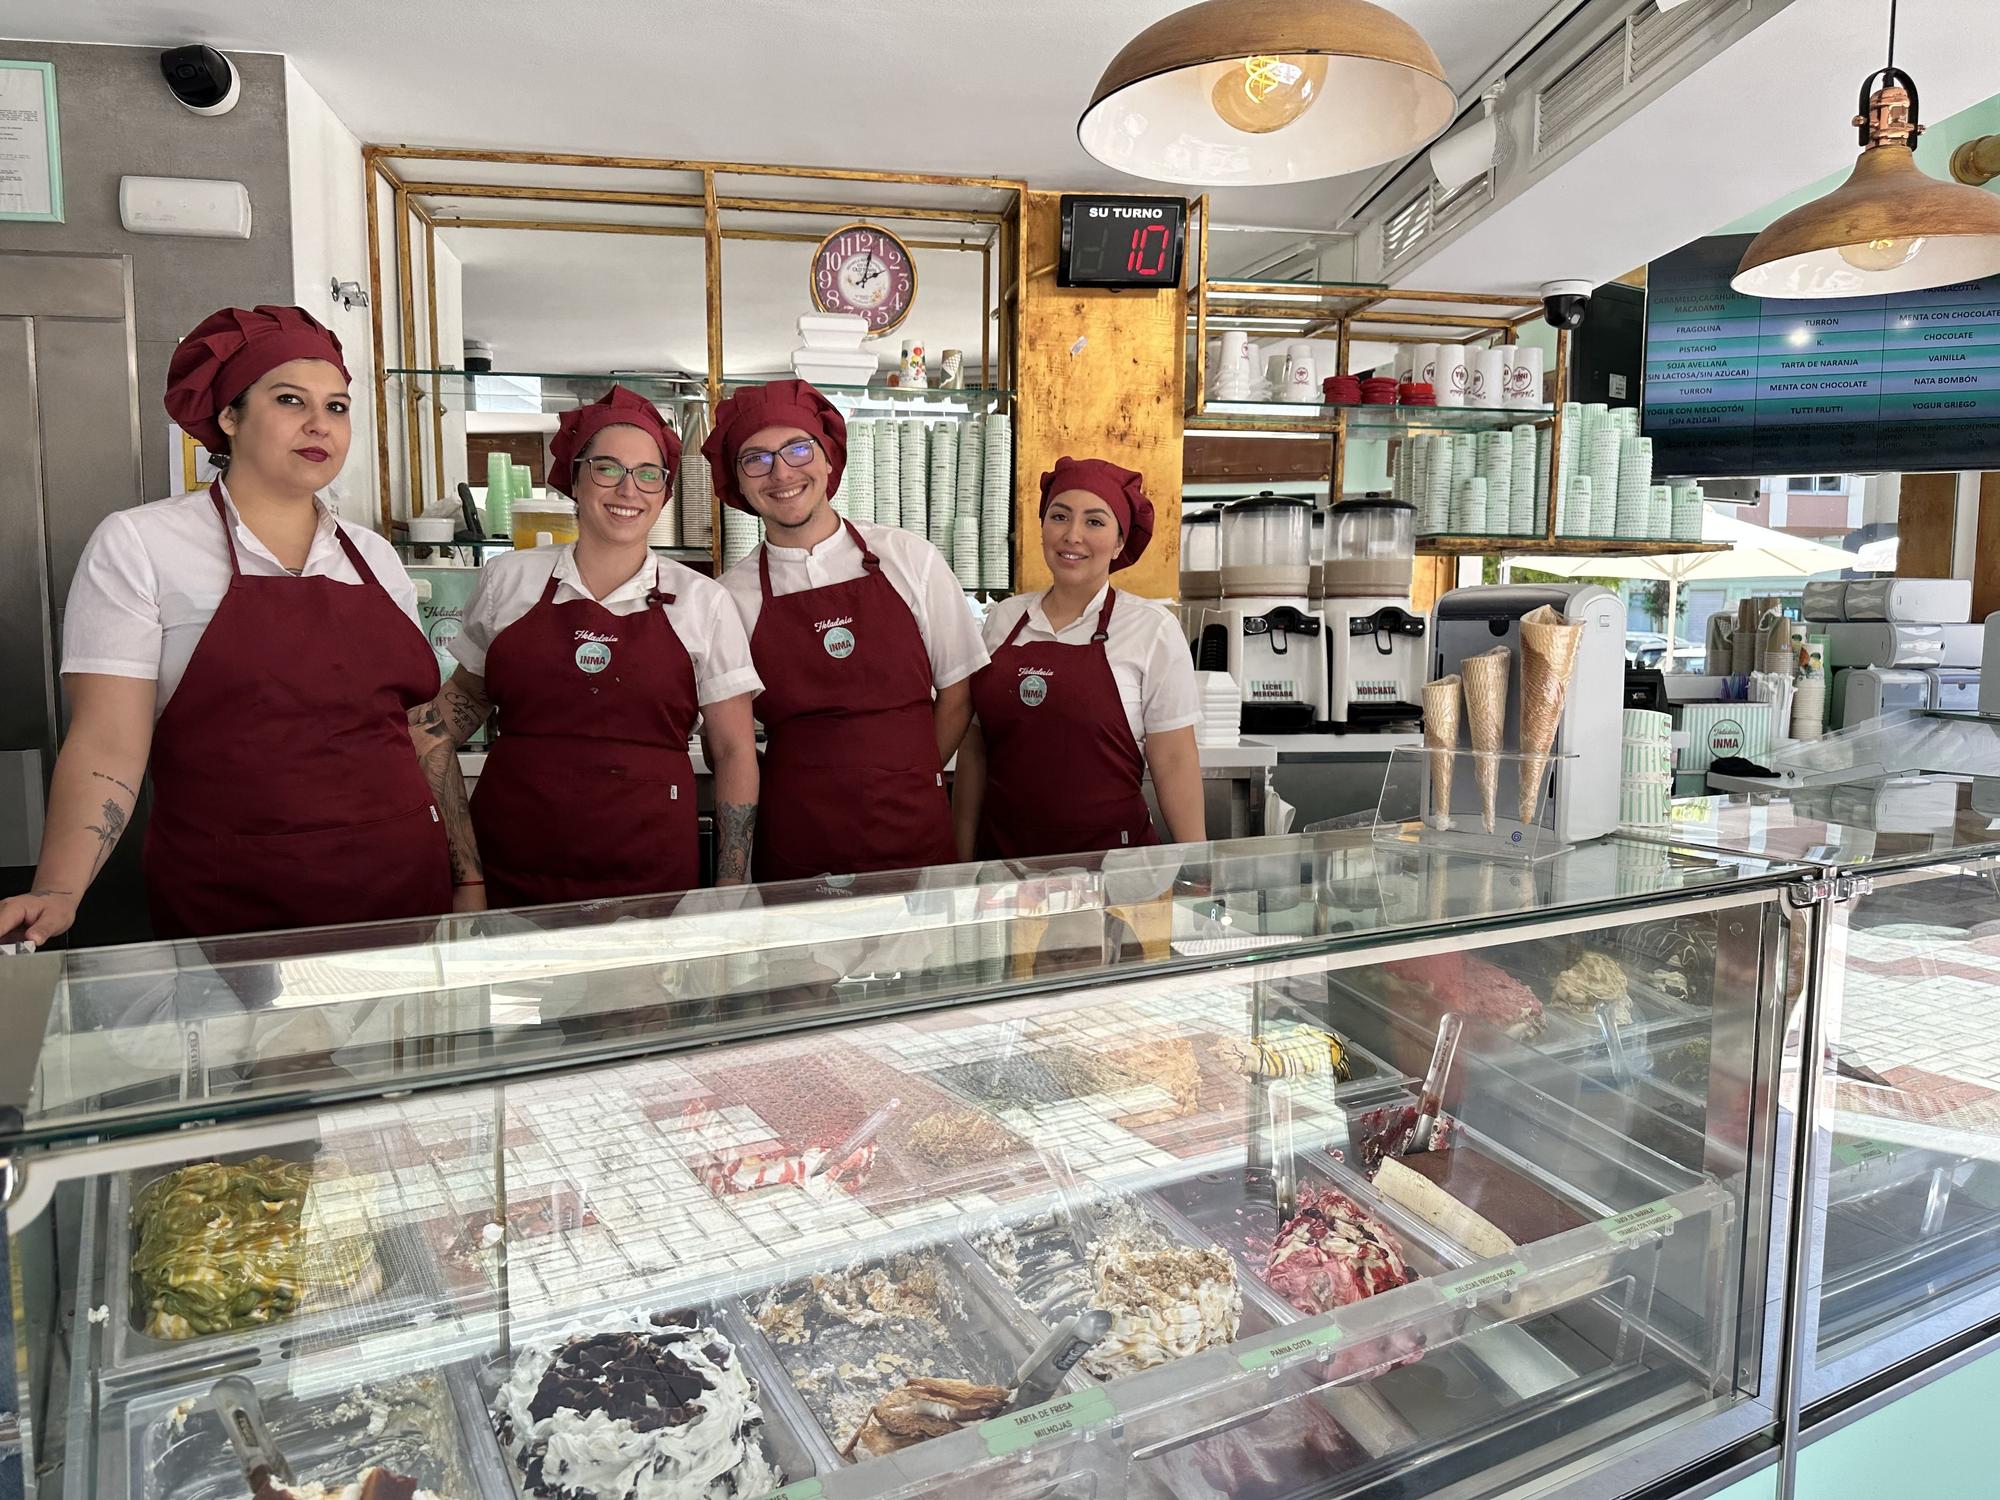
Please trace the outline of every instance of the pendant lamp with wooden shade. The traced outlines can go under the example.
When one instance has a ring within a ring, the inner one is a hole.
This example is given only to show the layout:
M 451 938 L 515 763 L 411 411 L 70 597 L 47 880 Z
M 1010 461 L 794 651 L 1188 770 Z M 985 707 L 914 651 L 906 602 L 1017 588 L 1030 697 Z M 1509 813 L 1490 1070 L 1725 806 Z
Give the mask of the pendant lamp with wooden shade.
M 1206 0 L 1158 21 L 1127 44 L 1106 69 L 1078 126 L 1079 141 L 1096 159 L 1122 171 L 1159 181 L 1201 186 L 1252 186 L 1304 181 L 1358 171 L 1411 153 L 1431 141 L 1456 115 L 1456 99 L 1434 52 L 1413 26 L 1369 0 Z
M 1839 188 L 1780 217 L 1752 240 L 1731 283 L 1737 293 L 1774 298 L 1855 297 L 1914 291 L 2000 274 L 2000 196 L 1964 184 L 1939 182 L 1916 166 L 1913 149 L 1921 130 L 1917 88 L 1910 76 L 1893 66 L 1895 5 L 1891 4 L 1889 65 L 1863 80 L 1856 124 L 1863 149 L 1850 177 Z

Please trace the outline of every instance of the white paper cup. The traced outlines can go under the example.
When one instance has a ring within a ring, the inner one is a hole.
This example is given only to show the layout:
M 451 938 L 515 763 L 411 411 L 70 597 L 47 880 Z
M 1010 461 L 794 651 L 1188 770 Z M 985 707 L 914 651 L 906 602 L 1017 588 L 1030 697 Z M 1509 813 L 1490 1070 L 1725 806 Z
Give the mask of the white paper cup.
M 1439 345 L 1436 351 L 1433 382 L 1437 406 L 1462 407 L 1466 405 L 1469 379 L 1466 348 L 1458 345 Z

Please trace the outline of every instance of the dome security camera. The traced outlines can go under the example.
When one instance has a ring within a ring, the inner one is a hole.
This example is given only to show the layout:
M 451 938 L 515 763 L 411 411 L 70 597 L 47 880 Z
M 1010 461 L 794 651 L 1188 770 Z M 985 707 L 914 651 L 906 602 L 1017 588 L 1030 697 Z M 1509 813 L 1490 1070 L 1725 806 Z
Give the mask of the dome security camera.
M 1575 330 L 1584 322 L 1587 306 L 1594 289 L 1591 281 L 1576 279 L 1548 281 L 1541 285 L 1540 291 L 1546 322 L 1556 329 Z
M 219 51 L 206 45 L 196 44 L 164 51 L 160 57 L 161 72 L 176 99 L 185 109 L 202 116 L 219 116 L 230 112 L 239 101 L 241 92 L 240 78 L 232 63 Z

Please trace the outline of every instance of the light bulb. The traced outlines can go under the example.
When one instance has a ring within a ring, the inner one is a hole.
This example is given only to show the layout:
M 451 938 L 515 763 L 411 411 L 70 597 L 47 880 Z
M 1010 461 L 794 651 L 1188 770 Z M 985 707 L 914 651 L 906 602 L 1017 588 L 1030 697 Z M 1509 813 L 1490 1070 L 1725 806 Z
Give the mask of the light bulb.
M 1866 272 L 1881 272 L 1893 270 L 1905 265 L 1924 247 L 1925 239 L 1921 236 L 1908 237 L 1880 237 L 1864 242 L 1837 247 L 1837 253 L 1844 262 L 1855 269 Z
M 1298 120 L 1315 102 L 1328 74 L 1328 59 L 1312 54 L 1250 56 L 1225 65 L 1211 92 L 1211 103 L 1222 120 L 1239 131 L 1268 135 Z

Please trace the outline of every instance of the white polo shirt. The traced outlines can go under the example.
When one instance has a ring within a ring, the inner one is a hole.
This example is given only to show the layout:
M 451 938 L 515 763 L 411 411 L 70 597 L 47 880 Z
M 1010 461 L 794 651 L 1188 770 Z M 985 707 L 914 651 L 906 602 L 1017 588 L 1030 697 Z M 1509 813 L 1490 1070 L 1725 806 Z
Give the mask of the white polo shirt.
M 668 620 L 693 662 L 700 706 L 761 690 L 762 684 L 752 664 L 747 637 L 731 599 L 715 581 L 675 561 L 653 555 L 637 571 L 596 603 L 614 615 L 627 616 L 647 609 L 647 594 L 656 587 L 674 599 L 664 607 Z M 488 651 L 501 631 L 527 614 L 539 601 L 552 575 L 557 580 L 554 603 L 593 598 L 577 569 L 573 543 L 501 553 L 486 562 L 464 612 L 460 631 L 450 644 L 450 652 L 468 671 L 484 675 Z
M 1104 645 L 1131 733 L 1143 751 L 1147 735 L 1192 726 L 1200 721 L 1200 699 L 1189 647 L 1175 616 L 1151 599 L 1120 590 Z M 1056 641 L 1066 645 L 1089 645 L 1110 584 L 1105 585 L 1075 621 L 1056 632 L 1044 611 L 1045 592 L 1012 596 L 992 606 L 985 622 L 985 644 L 989 653 L 998 650 L 1025 612 L 1028 620 L 1014 644 Z
M 939 550 L 925 539 L 909 531 L 857 520 L 853 524 L 881 562 L 883 572 L 914 615 L 932 665 L 934 688 L 941 690 L 969 677 L 989 660 L 972 607 Z M 857 579 L 865 573 L 864 557 L 844 526 L 811 549 L 776 547 L 767 541 L 724 573 L 720 581 L 738 607 L 746 634 L 753 637 L 761 611 L 760 552 L 769 553 L 772 592 L 779 596 Z
M 84 548 L 69 592 L 63 627 L 62 671 L 66 674 L 97 674 L 156 680 L 156 716 L 165 709 L 231 580 L 228 544 L 206 488 L 110 514 L 99 524 Z M 377 581 L 414 624 L 419 623 L 415 587 L 391 544 L 371 530 L 339 520 L 320 497 L 314 497 L 317 525 L 302 574 L 360 587 L 362 581 L 337 538 L 344 531 Z M 287 578 L 291 574 L 241 520 L 224 487 L 223 494 L 241 569 L 246 576 Z

